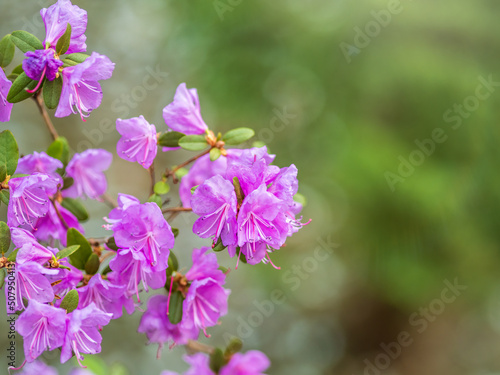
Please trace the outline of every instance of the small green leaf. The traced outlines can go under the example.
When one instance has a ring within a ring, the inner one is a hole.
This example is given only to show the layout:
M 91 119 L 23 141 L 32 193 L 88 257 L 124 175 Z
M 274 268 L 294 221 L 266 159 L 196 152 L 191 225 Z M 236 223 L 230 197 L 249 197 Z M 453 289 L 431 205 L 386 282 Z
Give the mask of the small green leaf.
M 74 360 L 75 366 L 80 366 L 80 362 L 81 362 L 81 365 L 85 366 L 87 371 L 93 374 L 98 375 L 110 375 L 106 364 L 104 360 L 98 356 L 94 355 L 86 354 L 84 359 L 81 361 L 78 363 L 76 359 Z
M 176 271 L 178 270 L 178 266 L 179 266 L 177 258 L 173 251 L 170 251 L 169 257 L 168 260 L 168 269 L 172 270 L 171 271 L 171 272 Z
M 179 233 L 179 229 L 177 228 L 172 227 L 171 230 L 172 228 L 172 232 L 175 238 L 177 237 Z
M 69 161 L 69 146 L 68 142 L 66 138 L 61 136 L 54 140 L 47 150 L 48 155 L 59 160 L 66 166 Z
M 110 237 L 105 243 L 106 246 L 111 250 L 118 251 L 119 249 L 119 248 L 116 244 L 114 237 Z
M 182 137 L 179 141 L 179 146 L 186 150 L 193 151 L 199 151 L 205 149 L 208 145 L 207 141 L 203 135 L 189 135 Z
M 5 130 L 0 133 L 0 183 L 4 182 L 7 176 L 12 176 L 15 172 L 17 165 L 19 157 L 18 145 L 11 131 Z
M 0 190 L 0 201 L 4 203 L 6 205 L 10 204 L 9 203 L 10 194 L 9 190 Z
M 22 64 L 19 64 L 19 65 L 15 67 L 12 71 L 12 74 L 20 75 L 24 70 L 23 69 Z
M 173 324 L 177 324 L 182 320 L 183 310 L 183 301 L 184 299 L 181 292 L 177 291 L 171 294 L 169 309 L 168 311 L 168 315 L 169 321 Z
M 68 60 L 73 63 L 74 63 L 74 65 L 82 63 L 89 57 L 89 55 L 81 53 L 74 53 L 66 56 L 62 61 L 65 62 Z
M 157 204 L 160 208 L 161 210 L 162 205 L 162 201 L 160 196 L 156 194 L 153 194 L 148 198 L 147 202 L 153 202 Z
M 69 211 L 74 214 L 78 221 L 84 221 L 88 220 L 89 216 L 87 210 L 79 200 L 70 198 L 64 198 L 61 203 L 61 206 L 68 210 Z
M 53 80 L 54 81 L 45 80 L 42 91 L 45 104 L 48 109 L 54 109 L 58 106 L 61 94 L 62 88 L 62 76 L 59 77 Z
M 74 184 L 74 179 L 70 177 L 66 177 L 64 178 L 63 179 L 63 185 L 62 190 L 64 190 L 70 187 Z
M 85 272 L 90 275 L 92 275 L 96 274 L 100 266 L 100 260 L 98 255 L 94 253 L 92 253 L 88 259 L 85 265 Z
M 217 160 L 221 155 L 221 150 L 218 148 L 212 148 L 210 151 L 209 156 L 210 154 L 210 160 L 213 161 Z
M 236 250 L 236 254 L 239 254 L 239 257 L 240 261 L 246 264 L 247 262 L 246 256 L 241 252 L 240 247 L 237 247 Z
M 242 350 L 243 344 L 242 340 L 237 337 L 232 337 L 229 343 L 226 348 L 225 353 L 225 357 L 230 357 L 234 354 Z
M 8 261 L 13 262 L 15 262 L 17 257 L 17 252 L 18 254 L 19 249 L 16 249 L 12 251 L 7 258 L 8 258 Z
M 307 204 L 307 200 L 305 196 L 299 193 L 298 193 L 294 195 L 293 200 L 298 203 L 302 205 L 304 208 Z
M 71 313 L 73 311 L 77 309 L 79 302 L 79 297 L 78 293 L 76 289 L 71 289 L 66 295 L 61 302 L 60 307 L 60 308 L 65 309 L 67 313 Z
M 37 86 L 38 82 L 31 79 L 27 76 L 25 72 L 22 72 L 15 80 L 12 85 L 8 93 L 7 97 L 7 101 L 11 103 L 17 103 L 29 98 L 34 95 L 26 90 L 33 90 Z
M 215 252 L 219 252 L 225 249 L 226 249 L 227 246 L 223 245 L 221 237 L 219 237 L 217 243 L 213 246 L 212 250 Z
M 184 138 L 185 134 L 178 132 L 174 131 L 170 131 L 165 133 L 162 133 L 158 140 L 158 145 L 165 147 L 179 147 L 179 141 L 183 136 Z
M 254 141 L 252 144 L 252 148 L 260 148 L 266 146 L 266 144 L 262 141 Z
M 4 67 L 8 66 L 11 62 L 14 56 L 15 52 L 15 46 L 11 39 L 11 38 L 10 34 L 5 35 L 0 41 L 0 67 Z
M 238 177 L 233 177 L 233 186 L 234 186 L 237 199 L 238 205 L 241 205 L 244 199 L 244 194 L 241 187 Z
M 83 270 L 88 259 L 92 253 L 92 250 L 90 245 L 86 238 L 77 230 L 74 228 L 69 228 L 67 232 L 67 246 L 80 245 L 79 249 L 69 257 L 72 265 L 77 268 Z
M 219 374 L 220 369 L 226 364 L 225 362 L 224 355 L 221 349 L 220 348 L 216 348 L 210 356 L 209 366 L 211 370 L 217 374 L 218 372 Z
M 72 29 L 70 23 L 68 23 L 67 26 L 65 33 L 60 37 L 56 45 L 56 53 L 59 55 L 65 54 L 68 49 L 70 44 L 71 36 Z
M 159 195 L 163 195 L 168 193 L 170 191 L 170 187 L 169 184 L 164 181 L 158 181 L 154 186 L 154 190 L 155 194 Z
M 219 266 L 218 269 L 219 270 L 223 272 L 225 275 L 228 271 L 228 268 L 227 268 L 223 266 Z
M 32 51 L 44 49 L 42 42 L 36 37 L 32 34 L 23 30 L 20 30 L 12 32 L 11 37 L 12 42 L 23 52 L 25 53 L 29 51 Z
M 0 289 L 3 288 L 5 281 L 5 279 L 7 275 L 7 270 L 5 268 L 1 268 L 0 271 Z
M 189 173 L 189 170 L 185 168 L 179 168 L 175 173 L 175 174 L 178 179 L 182 179 L 182 177 L 183 177 Z
M 110 370 L 109 375 L 129 375 L 129 371 L 128 370 L 123 364 L 119 363 L 113 363 L 111 366 Z
M 192 195 L 193 193 L 194 195 L 194 193 L 198 187 L 200 185 L 195 185 L 197 186 L 193 186 L 190 191 Z
M 109 265 L 107 265 L 101 273 L 103 274 L 101 275 L 106 275 L 108 273 L 112 271 Z
M 5 253 L 7 252 L 10 246 L 11 240 L 11 235 L 10 230 L 8 226 L 5 222 L 1 221 L 0 222 L 0 253 L 4 254 Z
M 62 259 L 67 257 L 71 255 L 75 252 L 80 248 L 80 245 L 73 245 L 59 251 L 56 255 L 57 260 L 58 259 Z
M 11 180 L 13 178 L 18 178 L 25 177 L 29 176 L 29 174 L 25 174 L 19 173 L 20 174 L 15 173 L 15 174 L 11 176 Z
M 238 145 L 246 141 L 251 138 L 255 135 L 255 133 L 253 129 L 247 128 L 241 127 L 243 128 L 239 128 L 233 129 L 227 132 L 222 138 L 222 140 L 226 143 L 224 144 L 233 145 Z

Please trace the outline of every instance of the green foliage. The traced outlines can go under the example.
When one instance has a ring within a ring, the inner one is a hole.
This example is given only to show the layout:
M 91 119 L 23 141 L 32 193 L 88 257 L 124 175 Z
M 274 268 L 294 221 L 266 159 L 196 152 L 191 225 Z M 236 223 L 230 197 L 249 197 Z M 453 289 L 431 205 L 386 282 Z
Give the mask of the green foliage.
M 5 130 L 0 133 L 0 183 L 5 181 L 7 176 L 12 176 L 15 172 L 17 165 L 19 156 L 19 152 L 17 143 L 11 131 L 9 130 Z
M 11 62 L 14 56 L 15 52 L 15 46 L 11 39 L 11 37 L 9 33 L 8 35 L 4 36 L 0 41 L 0 68 L 8 66 Z
M 43 86 L 43 96 L 45 104 L 48 109 L 54 109 L 58 106 L 62 90 L 62 76 L 59 77 L 53 80 L 54 81 L 45 80 Z
M 184 299 L 181 292 L 180 291 L 176 291 L 171 294 L 169 307 L 168 314 L 169 321 L 173 324 L 177 324 L 182 320 L 183 310 L 183 303 Z
M 33 93 L 28 92 L 27 90 L 33 90 L 37 86 L 38 82 L 31 79 L 27 76 L 25 72 L 23 72 L 17 76 L 10 89 L 7 96 L 7 100 L 11 103 L 17 103 L 27 99 L 33 96 Z
M 70 44 L 72 28 L 69 22 L 67 26 L 67 27 L 65 33 L 61 36 L 57 42 L 56 47 L 56 53 L 59 55 L 65 54 L 68 49 Z
M 201 135 L 188 135 L 179 139 L 179 146 L 186 150 L 193 151 L 199 151 L 205 149 L 208 145 L 207 140 L 206 142 L 205 136 Z
M 71 198 L 64 198 L 61 203 L 62 208 L 63 207 L 75 215 L 76 218 L 80 221 L 84 221 L 88 220 L 89 216 L 87 211 L 85 207 L 83 205 L 80 200 Z
M 238 145 L 248 140 L 254 136 L 255 134 L 254 130 L 249 128 L 237 128 L 229 131 L 222 137 L 222 139 L 226 144 L 231 145 Z
M 56 258 L 58 259 L 62 259 L 68 257 L 78 250 L 80 247 L 80 245 L 74 245 L 70 246 L 65 248 L 66 249 L 61 250 L 56 254 Z
M 56 140 L 54 140 L 47 150 L 48 155 L 59 160 L 66 166 L 69 161 L 70 152 L 69 149 L 69 145 L 67 139 L 64 137 L 59 136 Z
M 11 240 L 11 235 L 10 230 L 8 226 L 5 222 L 1 221 L 0 222 L 0 253 L 4 254 L 5 253 L 7 252 L 10 246 Z
M 78 245 L 81 247 L 70 256 L 70 263 L 75 267 L 84 271 L 87 261 L 92 253 L 91 246 L 87 240 L 79 231 L 74 228 L 69 228 L 67 232 L 67 246 Z
M 179 140 L 185 136 L 183 133 L 178 132 L 174 131 L 173 131 L 162 133 L 158 140 L 158 144 L 161 146 L 166 147 L 179 147 Z
M 23 30 L 19 30 L 11 33 L 11 39 L 14 44 L 24 53 L 31 51 L 39 50 L 44 48 L 42 42 L 36 37 L 32 34 Z
M 66 310 L 68 314 L 69 313 L 77 309 L 79 302 L 79 297 L 78 293 L 76 289 L 73 289 L 68 292 L 61 302 L 60 308 L 64 309 Z

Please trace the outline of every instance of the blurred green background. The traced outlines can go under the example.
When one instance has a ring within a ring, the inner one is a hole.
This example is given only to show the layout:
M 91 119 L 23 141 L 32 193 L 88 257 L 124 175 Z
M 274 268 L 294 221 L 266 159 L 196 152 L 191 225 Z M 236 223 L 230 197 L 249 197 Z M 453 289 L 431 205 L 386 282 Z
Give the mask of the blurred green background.
M 275 165 L 286 166 L 293 163 L 299 168 L 300 190 L 309 200 L 302 214 L 314 221 L 295 235 L 273 258 L 281 272 L 268 265 L 242 266 L 229 274 L 230 311 L 206 342 L 224 345 L 224 337 L 239 335 L 245 340 L 244 350 L 261 349 L 273 362 L 268 374 L 288 375 L 333 374 L 432 374 L 451 375 L 500 374 L 500 263 L 499 236 L 500 185 L 497 170 L 500 159 L 498 125 L 500 100 L 498 60 L 500 56 L 500 2 L 492 0 L 454 1 L 241 0 L 146 0 L 73 1 L 88 12 L 87 48 L 108 55 L 117 65 L 112 79 L 103 83 L 104 101 L 84 124 L 77 116 L 54 121 L 59 133 L 69 138 L 77 152 L 92 146 L 114 151 L 114 164 L 108 172 L 110 194 L 129 193 L 145 199 L 149 176 L 140 166 L 116 158 L 115 119 L 143 115 L 163 131 L 162 108 L 170 102 L 179 82 L 198 89 L 203 117 L 212 129 L 224 131 L 237 126 L 251 126 L 276 156 Z M 156 345 L 145 346 L 146 338 L 136 332 L 141 313 L 137 312 L 105 327 L 102 360 L 122 363 L 130 374 L 157 374 L 163 369 L 183 371 L 182 348 L 164 351 L 161 360 L 155 360 Z M 23 153 L 45 150 L 51 140 L 32 102 L 15 105 L 11 123 L 0 125 L 13 131 Z M 52 2 L 0 0 L 0 35 L 22 28 L 43 38 L 45 32 L 37 11 Z M 174 249 L 188 268 L 191 248 L 207 243 L 188 235 L 194 215 L 177 216 L 172 225 L 183 229 Z M 97 203 L 86 203 L 94 219 L 85 225 L 90 236 L 105 235 L 100 226 L 108 209 Z M 157 170 L 183 161 L 189 154 L 180 152 L 159 155 Z M 58 353 L 46 353 L 47 362 L 56 365 Z M 221 255 L 221 262 L 234 269 L 234 260 Z M 282 293 L 281 303 L 265 302 Z M 453 292 L 448 283 L 465 286 Z M 436 133 L 441 143 L 427 141 Z M 417 147 L 425 142 L 427 155 Z

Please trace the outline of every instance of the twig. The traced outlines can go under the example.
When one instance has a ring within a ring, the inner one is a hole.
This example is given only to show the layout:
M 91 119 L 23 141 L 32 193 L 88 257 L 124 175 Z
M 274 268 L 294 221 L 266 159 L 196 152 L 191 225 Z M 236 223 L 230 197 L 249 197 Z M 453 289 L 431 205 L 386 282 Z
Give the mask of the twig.
M 176 172 L 180 169 L 195 161 L 201 157 L 209 153 L 211 149 L 211 147 L 200 154 L 197 155 L 180 164 L 171 170 L 167 170 L 165 173 L 166 178 L 167 177 L 175 175 L 175 171 Z
M 70 228 L 69 226 L 64 219 L 57 206 L 55 200 L 51 200 L 52 203 L 56 212 L 56 213 L 64 228 L 67 230 Z
M 150 191 L 150 195 L 154 194 L 155 176 L 154 168 L 154 164 L 153 162 L 149 168 L 151 182 Z
M 210 355 L 210 354 L 214 353 L 215 349 L 215 348 L 209 345 L 204 344 L 197 341 L 192 340 L 188 340 L 188 343 L 184 346 L 188 349 L 195 352 L 202 352 Z
M 162 210 L 162 213 L 173 212 L 187 212 L 192 211 L 192 208 L 188 207 L 174 207 L 172 208 L 166 208 Z
M 33 97 L 34 100 L 37 105 L 37 106 L 52 137 L 55 140 L 59 137 L 57 132 L 45 108 L 43 98 L 38 91 Z
M 118 204 L 106 193 L 101 196 L 101 199 L 102 197 L 104 203 L 108 205 L 110 208 L 114 208 L 118 207 Z

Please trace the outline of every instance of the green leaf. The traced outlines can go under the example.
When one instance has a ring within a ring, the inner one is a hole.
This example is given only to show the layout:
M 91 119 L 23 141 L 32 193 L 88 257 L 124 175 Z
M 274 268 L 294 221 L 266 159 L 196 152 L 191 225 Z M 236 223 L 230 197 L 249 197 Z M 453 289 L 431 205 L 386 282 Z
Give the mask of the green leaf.
M 66 177 L 64 178 L 63 179 L 63 185 L 62 190 L 64 190 L 70 187 L 74 184 L 74 179 L 70 177 Z
M 193 151 L 199 151 L 205 149 L 208 145 L 207 141 L 203 135 L 189 135 L 182 137 L 179 141 L 179 146 L 186 150 Z
M 169 321 L 173 324 L 177 324 L 182 320 L 183 310 L 183 301 L 184 299 L 181 292 L 177 291 L 172 293 L 169 306 L 168 315 Z
M 299 193 L 298 193 L 294 195 L 293 200 L 298 203 L 302 205 L 304 208 L 307 204 L 307 200 L 305 196 Z
M 179 233 L 179 229 L 177 228 L 172 227 L 171 230 L 172 228 L 172 232 L 175 238 L 176 237 L 177 237 Z
M 113 363 L 111 366 L 110 370 L 109 375 L 129 375 L 129 371 L 128 370 L 123 364 L 119 363 Z
M 98 255 L 94 253 L 92 253 L 88 259 L 85 265 L 85 272 L 90 275 L 92 275 L 96 274 L 99 268 L 100 264 L 100 260 Z
M 158 181 L 154 186 L 154 193 L 158 195 L 162 195 L 166 194 L 170 191 L 170 187 L 169 184 L 164 181 Z
M 221 150 L 218 148 L 212 148 L 210 151 L 209 156 L 210 154 L 210 160 L 213 161 L 217 160 L 221 155 Z
M 185 168 L 179 168 L 175 173 L 175 174 L 178 179 L 182 179 L 182 177 L 183 177 L 189 173 L 189 170 Z
M 8 261 L 13 262 L 15 262 L 17 257 L 17 252 L 18 254 L 19 249 L 16 249 L 12 251 L 7 258 L 8 258 Z
M 68 49 L 70 44 L 71 36 L 72 29 L 70 23 L 68 23 L 67 26 L 65 33 L 60 37 L 56 45 L 56 51 L 57 55 L 61 55 L 67 52 Z
M 78 293 L 76 289 L 72 289 L 72 290 L 68 292 L 61 302 L 60 307 L 60 308 L 65 309 L 67 313 L 71 313 L 73 311 L 77 309 L 79 302 L 79 297 Z
M 114 237 L 110 237 L 105 243 L 106 246 L 111 250 L 118 251 L 119 249 L 119 248 L 116 244 Z
M 168 269 L 170 269 L 173 273 L 173 271 L 177 271 L 179 266 L 177 258 L 173 251 L 170 251 L 169 257 L 168 260 Z
M 18 145 L 11 131 L 5 130 L 0 133 L 0 183 L 4 182 L 7 176 L 12 176 L 15 172 L 17 165 L 19 157 Z
M 69 145 L 67 139 L 64 137 L 59 137 L 53 141 L 51 145 L 48 147 L 47 152 L 48 155 L 59 160 L 66 166 L 69 161 Z
M 5 222 L 1 221 L 0 222 L 0 252 L 3 254 L 7 252 L 10 246 L 11 240 L 11 235 L 10 230 L 8 226 Z
M 237 247 L 236 250 L 236 254 L 239 254 L 239 257 L 240 261 L 246 264 L 247 262 L 246 256 L 241 252 L 240 247 Z
M 7 275 L 7 270 L 5 268 L 1 268 L 0 271 L 0 289 L 3 288 L 5 281 L 5 279 Z
M 23 30 L 20 30 L 12 32 L 11 37 L 12 42 L 23 52 L 25 53 L 29 51 L 32 51 L 44 49 L 42 42 L 36 37 L 32 34 Z
M 200 185 L 195 185 L 197 186 L 193 186 L 190 191 L 192 195 L 193 193 L 194 195 L 194 193 L 198 187 Z
M 112 271 L 109 265 L 107 265 L 101 273 L 103 274 L 101 275 L 106 275 L 108 273 Z
M 11 35 L 7 33 L 7 35 L 3 37 L 0 41 L 0 67 L 4 67 L 8 66 L 11 62 L 14 56 L 15 52 L 15 46 L 11 39 Z
M 242 350 L 243 344 L 242 340 L 237 337 L 232 337 L 229 343 L 226 348 L 225 353 L 225 357 L 229 357 L 238 352 Z
M 233 184 L 237 198 L 238 205 L 241 205 L 244 199 L 244 194 L 241 187 L 238 177 L 233 177 Z
M 219 252 L 225 249 L 226 249 L 227 246 L 223 245 L 221 237 L 219 237 L 217 243 L 213 246 L 212 250 L 215 252 Z
M 62 259 L 67 257 L 71 255 L 75 252 L 80 248 L 80 245 L 73 245 L 59 251 L 56 255 L 57 260 L 58 259 Z
M 224 355 L 221 349 L 219 348 L 215 348 L 214 352 L 210 355 L 210 359 L 209 364 L 210 369 L 217 374 L 222 367 L 226 364 L 225 362 Z
M 23 64 L 19 64 L 19 65 L 15 67 L 12 71 L 12 74 L 16 74 L 19 75 L 24 71 L 22 65 Z
M 18 178 L 25 177 L 29 176 L 29 174 L 15 173 L 15 174 L 10 177 L 13 178 Z
M 43 85 L 43 96 L 45 104 L 48 109 L 54 109 L 58 106 L 61 94 L 62 88 L 62 76 L 60 76 L 52 81 L 46 80 Z
M 80 248 L 74 253 L 70 257 L 70 263 L 75 267 L 79 269 L 83 270 L 88 259 L 92 253 L 92 250 L 90 245 L 86 238 L 77 230 L 74 228 L 69 228 L 67 232 L 67 246 L 80 245 Z
M 31 79 L 27 76 L 25 72 L 22 72 L 15 80 L 12 85 L 8 93 L 7 97 L 7 101 L 11 103 L 17 103 L 29 98 L 34 94 L 29 92 L 25 90 L 32 90 L 37 86 L 38 82 Z
M 104 360 L 98 356 L 94 355 L 86 354 L 84 360 L 80 361 L 83 366 L 87 367 L 86 371 L 87 370 L 93 374 L 98 375 L 110 375 L 106 364 Z M 80 365 L 75 358 L 74 362 L 75 366 L 79 367 Z
M 247 128 L 241 127 L 243 128 L 239 128 L 233 129 L 227 132 L 222 138 L 222 140 L 226 143 L 224 144 L 233 145 L 238 145 L 246 141 L 251 138 L 255 135 L 255 133 L 253 129 Z
M 262 141 L 254 141 L 252 144 L 252 148 L 260 148 L 266 146 L 266 144 Z
M 227 268 L 223 266 L 219 266 L 218 269 L 219 270 L 223 272 L 225 275 L 228 271 L 228 268 Z
M 158 142 L 159 145 L 165 147 L 179 147 L 179 140 L 185 136 L 185 134 L 178 132 L 174 131 L 171 131 L 164 133 L 159 137 Z
M 64 62 L 69 61 L 73 63 L 73 65 L 76 65 L 84 62 L 89 56 L 89 55 L 81 53 L 74 53 L 66 56 L 65 59 L 61 60 Z
M 9 190 L 0 190 L 0 198 L 1 202 L 2 202 L 6 205 L 10 204 L 9 203 L 10 194 Z
M 88 220 L 89 216 L 87 210 L 79 200 L 70 198 L 64 198 L 61 203 L 61 206 L 73 213 L 78 220 L 79 221 L 84 221 Z
M 162 201 L 160 196 L 156 194 L 153 194 L 148 198 L 147 202 L 153 202 L 157 204 L 160 208 L 161 210 L 162 205 Z

